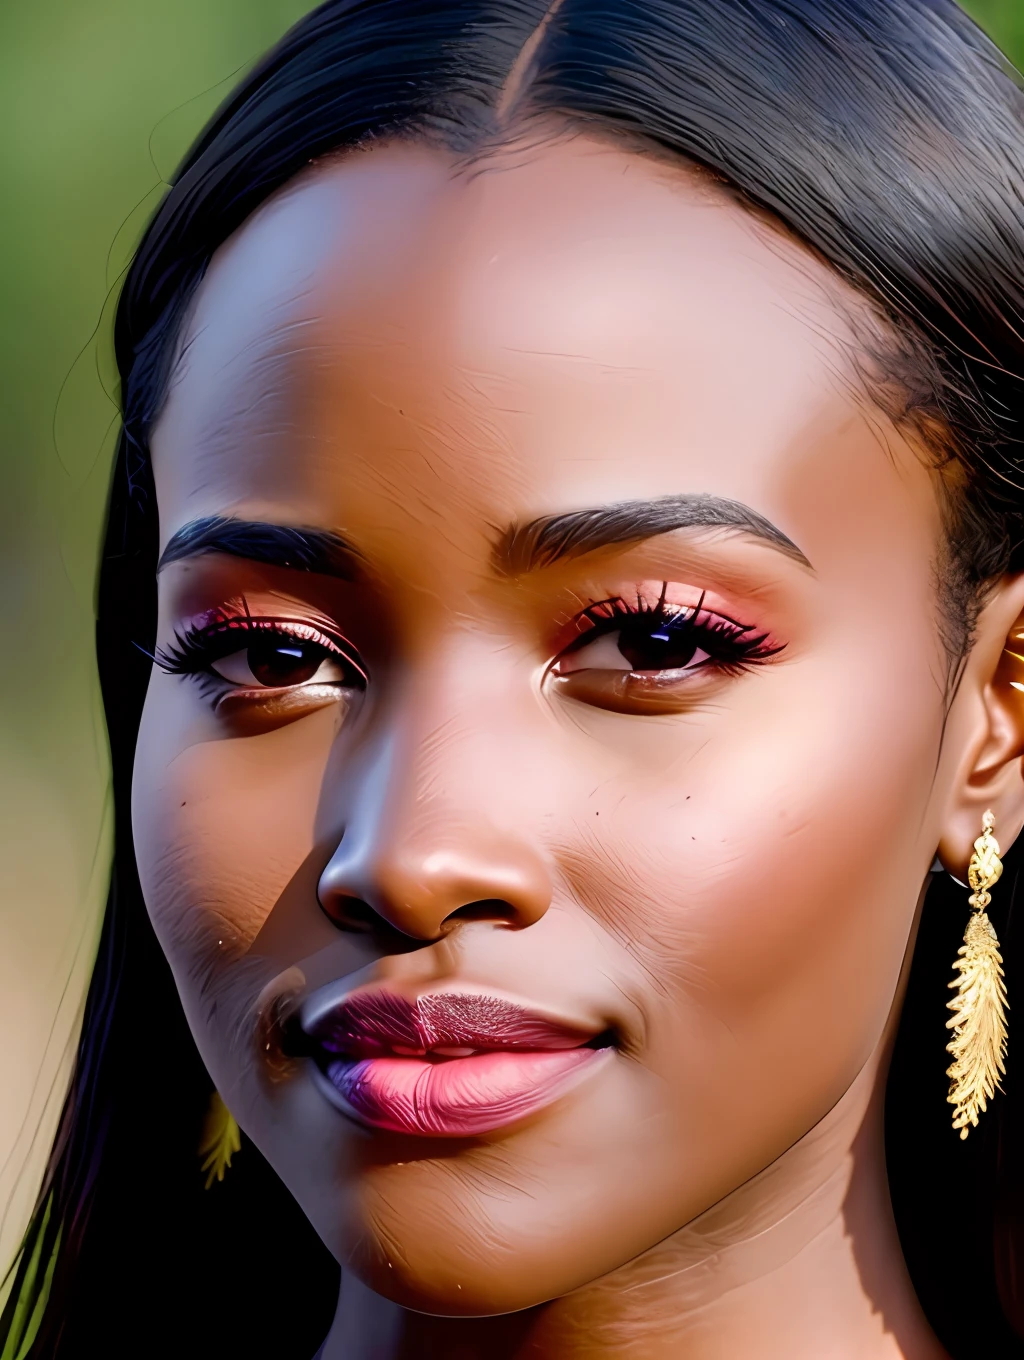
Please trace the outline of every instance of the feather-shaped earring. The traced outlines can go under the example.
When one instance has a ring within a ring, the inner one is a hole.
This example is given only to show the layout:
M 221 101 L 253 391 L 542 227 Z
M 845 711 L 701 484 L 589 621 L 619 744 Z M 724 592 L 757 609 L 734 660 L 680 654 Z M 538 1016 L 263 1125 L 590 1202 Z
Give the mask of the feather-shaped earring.
M 964 1140 L 1000 1087 L 1000 1077 L 1005 1074 L 1007 1035 L 1005 1011 L 1008 1006 L 998 938 L 985 910 L 991 901 L 990 889 L 1003 873 L 998 844 L 993 835 L 994 817 L 991 811 L 984 812 L 982 835 L 975 841 L 967 878 L 973 893 L 969 899 L 972 910 L 954 968 L 957 975 L 949 985 L 957 994 L 947 1007 L 954 1013 L 945 1026 L 954 1032 L 947 1049 L 954 1059 L 946 1074 L 951 1080 L 948 1102 L 954 1106 L 952 1126 Z
M 225 1104 L 218 1091 L 214 1090 L 205 1120 L 201 1141 L 198 1151 L 202 1161 L 201 1170 L 206 1173 L 205 1189 L 210 1189 L 214 1180 L 222 1181 L 233 1156 L 241 1147 L 239 1126 Z

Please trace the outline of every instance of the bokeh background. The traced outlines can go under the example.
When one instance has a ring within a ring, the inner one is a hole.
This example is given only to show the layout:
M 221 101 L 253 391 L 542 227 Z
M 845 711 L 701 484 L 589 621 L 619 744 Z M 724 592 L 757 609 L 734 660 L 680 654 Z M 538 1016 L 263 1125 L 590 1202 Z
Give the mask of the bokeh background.
M 240 72 L 309 7 L 303 0 L 7 0 L 0 17 L 0 371 L 0 1031 L 0 1277 L 24 1229 L 59 1109 L 105 896 L 109 833 L 106 750 L 92 655 L 96 563 L 117 415 L 108 330 L 117 283 L 140 230 L 180 156 Z M 968 0 L 967 7 L 1016 62 L 1024 66 L 1024 0 Z

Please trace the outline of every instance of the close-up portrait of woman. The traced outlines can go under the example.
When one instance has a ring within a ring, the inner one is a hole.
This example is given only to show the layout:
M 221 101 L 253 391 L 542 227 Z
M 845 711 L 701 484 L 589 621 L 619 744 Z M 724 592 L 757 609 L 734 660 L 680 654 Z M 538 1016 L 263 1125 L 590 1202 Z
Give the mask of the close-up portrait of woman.
M 1008 59 L 953 0 L 326 0 L 239 79 L 177 168 L 134 253 L 112 318 L 121 407 L 99 574 L 96 646 L 113 777 L 114 865 L 73 1071 L 0 1323 L 3 1360 L 173 1356 L 345 1360 L 995 1360 L 1024 1354 L 1024 903 L 1015 847 L 1024 819 L 1024 87 Z

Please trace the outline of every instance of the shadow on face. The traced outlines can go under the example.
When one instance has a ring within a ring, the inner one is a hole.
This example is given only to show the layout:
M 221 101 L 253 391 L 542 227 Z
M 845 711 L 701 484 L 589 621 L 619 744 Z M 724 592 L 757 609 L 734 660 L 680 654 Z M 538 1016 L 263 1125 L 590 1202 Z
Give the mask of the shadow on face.
M 239 1117 L 335 1252 L 381 1293 L 437 1313 L 507 1312 L 571 1290 L 641 1254 L 775 1160 L 833 1107 L 878 1047 L 892 1005 L 921 880 L 936 842 L 934 769 L 944 711 L 933 570 L 940 520 L 930 472 L 857 388 L 851 322 L 860 307 L 817 261 L 694 176 L 577 136 L 466 166 L 424 146 L 389 145 L 316 166 L 257 213 L 218 254 L 201 288 L 153 448 L 165 557 L 160 584 L 160 649 L 137 756 L 134 817 L 142 886 L 205 1060 Z

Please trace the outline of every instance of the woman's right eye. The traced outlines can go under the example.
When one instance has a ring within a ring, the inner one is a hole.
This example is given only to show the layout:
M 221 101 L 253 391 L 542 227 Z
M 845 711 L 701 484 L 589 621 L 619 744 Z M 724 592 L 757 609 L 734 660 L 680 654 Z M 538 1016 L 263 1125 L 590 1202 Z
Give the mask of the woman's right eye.
M 227 619 L 206 629 L 190 628 L 176 637 L 173 647 L 157 651 L 156 661 L 167 673 L 227 682 L 241 699 L 267 690 L 281 697 L 315 691 L 321 695 L 328 686 L 340 690 L 365 691 L 368 676 L 356 654 L 342 639 L 333 637 L 313 625 L 294 620 L 276 620 L 247 616 Z
M 234 652 L 211 663 L 210 669 L 222 678 L 242 688 L 292 688 L 308 685 L 337 685 L 349 688 L 364 688 L 365 676 L 346 658 L 315 642 L 285 637 L 257 639 L 246 648 Z

